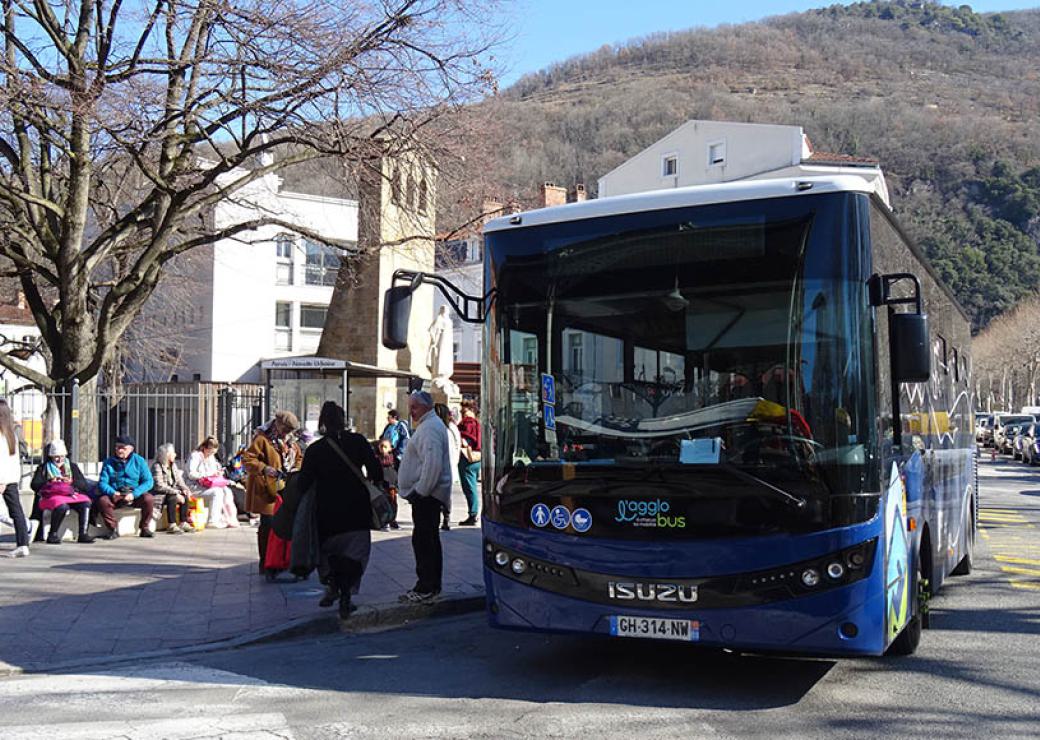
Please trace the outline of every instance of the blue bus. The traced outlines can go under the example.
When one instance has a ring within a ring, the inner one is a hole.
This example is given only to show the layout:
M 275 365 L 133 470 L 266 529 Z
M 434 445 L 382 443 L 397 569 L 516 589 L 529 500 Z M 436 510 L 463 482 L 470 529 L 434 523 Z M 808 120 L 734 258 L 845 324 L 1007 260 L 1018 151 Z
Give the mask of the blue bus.
M 884 204 L 860 177 L 811 178 L 701 186 L 605 199 L 515 214 L 485 225 L 485 296 L 462 296 L 437 276 L 401 272 L 384 300 L 384 343 L 403 347 L 410 295 L 423 281 L 440 287 L 467 320 L 484 322 L 482 383 L 484 568 L 489 621 L 497 628 L 674 640 L 737 650 L 837 655 L 910 654 L 928 623 L 928 601 L 948 575 L 970 572 L 978 502 L 968 317 Z

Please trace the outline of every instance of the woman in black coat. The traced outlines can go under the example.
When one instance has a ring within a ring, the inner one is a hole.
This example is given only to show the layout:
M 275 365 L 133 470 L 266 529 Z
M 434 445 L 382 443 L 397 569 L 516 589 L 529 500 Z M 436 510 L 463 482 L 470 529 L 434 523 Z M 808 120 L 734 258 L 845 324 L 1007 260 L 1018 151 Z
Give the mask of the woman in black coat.
M 338 593 L 340 618 L 345 618 L 356 609 L 351 602 L 351 595 L 357 591 L 370 555 L 372 510 L 367 489 L 342 456 L 349 458 L 354 468 L 378 486 L 382 483 L 382 470 L 367 440 L 359 434 L 345 431 L 345 410 L 334 402 L 326 402 L 321 409 L 318 422 L 322 437 L 307 448 L 296 483 L 298 491 L 307 491 L 314 483 L 316 496 L 316 516 L 321 558 L 320 573 L 330 587 L 330 591 L 322 601 L 323 605 L 330 606 Z

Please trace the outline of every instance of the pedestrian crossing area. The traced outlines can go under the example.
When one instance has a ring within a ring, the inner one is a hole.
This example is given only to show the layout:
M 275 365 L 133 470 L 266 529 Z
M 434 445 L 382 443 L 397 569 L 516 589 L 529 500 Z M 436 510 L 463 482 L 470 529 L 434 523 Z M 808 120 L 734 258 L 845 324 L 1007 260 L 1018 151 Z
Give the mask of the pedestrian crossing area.
M 987 543 L 1002 575 L 1012 587 L 1023 590 L 1040 591 L 1040 541 L 1036 525 L 1022 510 L 1008 507 L 984 507 L 979 510 L 979 534 Z
M 4 740 L 36 740 L 47 737 L 63 740 L 155 740 L 294 740 L 295 734 L 285 714 L 269 709 L 272 699 L 291 699 L 307 693 L 306 689 L 283 687 L 249 676 L 185 662 L 177 661 L 111 668 L 90 673 L 34 674 L 12 677 L 0 682 L 0 715 L 6 718 L 0 737 Z

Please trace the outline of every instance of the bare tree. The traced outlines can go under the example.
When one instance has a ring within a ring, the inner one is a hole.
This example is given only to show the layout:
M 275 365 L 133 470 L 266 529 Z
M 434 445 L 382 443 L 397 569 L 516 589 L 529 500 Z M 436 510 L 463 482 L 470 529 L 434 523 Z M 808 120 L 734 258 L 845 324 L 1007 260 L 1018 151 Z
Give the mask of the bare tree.
M 189 250 L 273 224 L 318 240 L 323 238 L 265 211 L 233 224 L 215 224 L 209 215 L 216 202 L 245 195 L 265 175 L 322 158 L 338 158 L 355 170 L 388 154 L 428 147 L 427 133 L 439 120 L 493 88 L 494 78 L 485 63 L 495 30 L 487 23 L 494 0 L 158 0 L 133 4 L 114 0 L 0 0 L 4 48 L 0 66 L 0 253 L 25 294 L 50 355 L 49 373 L 43 375 L 1 352 L 0 363 L 45 388 L 93 381 L 156 287 L 169 261 Z
M 1033 296 L 1023 301 L 1010 311 L 994 319 L 973 341 L 974 365 L 977 397 L 984 409 L 996 411 L 1014 411 L 1016 406 L 1040 404 L 1038 393 L 1040 386 L 1040 296 Z

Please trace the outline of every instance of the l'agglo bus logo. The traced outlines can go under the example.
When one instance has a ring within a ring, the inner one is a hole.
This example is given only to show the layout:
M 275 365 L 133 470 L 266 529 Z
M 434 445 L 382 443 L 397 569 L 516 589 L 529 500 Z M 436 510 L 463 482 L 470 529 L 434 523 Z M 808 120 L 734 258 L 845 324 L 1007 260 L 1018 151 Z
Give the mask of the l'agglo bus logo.
M 617 514 L 614 518 L 618 524 L 630 524 L 636 527 L 659 528 L 686 528 L 686 516 L 670 516 L 670 503 L 666 500 L 634 500 L 622 499 L 617 502 Z

